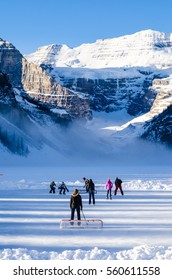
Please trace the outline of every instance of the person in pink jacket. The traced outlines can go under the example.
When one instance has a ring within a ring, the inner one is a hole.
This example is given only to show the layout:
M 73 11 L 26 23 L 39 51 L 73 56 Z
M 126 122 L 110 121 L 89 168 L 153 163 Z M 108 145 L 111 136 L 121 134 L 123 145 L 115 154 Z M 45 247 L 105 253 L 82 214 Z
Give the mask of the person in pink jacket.
M 109 178 L 106 183 L 107 195 L 107 199 L 108 199 L 110 195 L 110 199 L 112 199 L 112 196 L 111 191 L 113 187 L 113 184 Z

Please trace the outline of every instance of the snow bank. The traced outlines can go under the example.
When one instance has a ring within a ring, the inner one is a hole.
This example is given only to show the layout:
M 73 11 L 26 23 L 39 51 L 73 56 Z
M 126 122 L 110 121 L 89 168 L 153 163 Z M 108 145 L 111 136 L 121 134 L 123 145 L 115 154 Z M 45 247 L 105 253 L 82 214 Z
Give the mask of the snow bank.
M 171 190 L 172 188 L 172 181 L 169 179 L 165 181 L 164 182 L 160 180 L 133 180 L 129 182 L 123 184 L 124 188 L 128 190 Z
M 172 247 L 158 246 L 151 246 L 144 245 L 138 246 L 133 248 L 133 249 L 116 252 L 110 252 L 104 249 L 100 249 L 96 247 L 91 250 L 80 250 L 82 249 L 74 250 L 66 250 L 60 253 L 53 251 L 49 252 L 45 251 L 40 252 L 36 250 L 29 250 L 25 248 L 9 249 L 5 249 L 0 251 L 0 259 L 3 260 L 152 260 L 150 259 L 157 260 L 172 260 Z
M 123 188 L 126 190 L 171 190 L 172 188 L 172 179 L 170 178 L 163 181 L 161 180 L 143 180 L 139 179 L 137 180 L 123 181 Z M 2 190 L 7 189 L 11 189 L 15 190 L 20 189 L 49 189 L 49 186 L 50 182 L 44 181 L 38 181 L 23 179 L 14 181 L 6 180 L 1 180 L 0 185 L 0 189 Z M 84 184 L 84 183 L 78 180 L 74 181 L 65 181 L 65 184 L 70 188 L 83 188 Z M 105 183 L 107 182 L 97 182 L 95 181 L 97 191 L 98 190 L 104 190 L 105 188 Z M 56 182 L 57 186 L 62 182 Z

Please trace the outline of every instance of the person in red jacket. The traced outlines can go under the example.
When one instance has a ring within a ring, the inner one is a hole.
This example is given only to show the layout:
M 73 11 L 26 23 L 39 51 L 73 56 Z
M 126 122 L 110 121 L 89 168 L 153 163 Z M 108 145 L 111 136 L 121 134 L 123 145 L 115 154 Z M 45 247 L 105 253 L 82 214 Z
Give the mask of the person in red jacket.
M 114 193 L 115 196 L 117 194 L 117 190 L 120 189 L 121 195 L 124 195 L 124 193 L 122 189 L 122 180 L 117 177 L 116 176 L 115 183 L 115 188 L 116 186 Z

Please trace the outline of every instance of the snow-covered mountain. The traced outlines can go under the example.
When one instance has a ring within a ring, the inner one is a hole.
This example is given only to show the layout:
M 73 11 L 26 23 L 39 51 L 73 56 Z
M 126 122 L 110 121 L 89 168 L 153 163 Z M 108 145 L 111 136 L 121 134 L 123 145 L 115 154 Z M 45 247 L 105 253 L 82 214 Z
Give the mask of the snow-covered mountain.
M 161 32 L 150 30 L 146 30 L 130 35 L 111 39 L 99 40 L 91 44 L 84 44 L 75 48 L 71 48 L 65 45 L 52 45 L 40 47 L 35 53 L 26 55 L 27 61 L 40 65 L 59 83 L 65 87 L 76 92 L 84 93 L 89 95 L 91 109 L 97 111 L 104 111 L 109 112 L 124 109 L 131 115 L 135 116 L 149 111 L 154 101 L 156 95 L 155 91 L 148 90 L 155 78 L 163 78 L 168 77 L 169 73 L 172 73 L 172 34 L 167 35 Z
M 171 77 L 172 73 L 172 35 L 150 30 L 146 30 L 135 34 L 112 39 L 99 40 L 91 44 L 84 44 L 75 48 L 71 48 L 65 45 L 52 45 L 41 47 L 34 53 L 23 57 L 17 49 L 10 43 L 0 40 L 0 103 L 1 107 L 0 118 L 0 147 L 4 152 L 4 146 L 12 152 L 26 155 L 33 149 L 39 150 L 46 149 L 57 152 L 57 157 L 63 161 L 64 158 L 77 159 L 85 156 L 85 162 L 91 158 L 108 158 L 111 153 L 115 156 L 121 146 L 129 140 L 134 142 L 138 138 L 167 143 L 171 145 L 172 128 L 169 119 L 171 113 L 172 99 Z M 83 122 L 81 119 L 88 120 Z
M 161 32 L 150 30 L 145 30 L 134 34 L 110 39 L 98 40 L 94 43 L 88 44 L 83 44 L 75 48 L 71 48 L 65 45 L 51 45 L 38 48 L 36 52 L 25 56 L 28 60 L 37 64 L 47 64 L 53 67 L 92 68 L 97 68 L 132 67 L 137 66 L 144 67 L 151 66 L 159 68 L 170 67 L 172 66 L 172 34 L 166 34 Z
M 71 48 L 65 45 L 51 45 L 38 48 L 36 52 L 25 56 L 28 60 L 44 67 L 48 73 L 52 76 L 62 85 L 77 92 L 83 92 L 89 95 L 90 101 L 90 106 L 93 111 L 98 111 L 113 112 L 125 109 L 129 115 L 135 116 L 134 120 L 128 119 L 128 122 L 122 124 L 122 126 L 116 126 L 106 127 L 107 130 L 113 130 L 117 138 L 126 135 L 127 128 L 127 135 L 133 136 L 133 128 L 135 131 L 134 136 L 147 135 L 145 130 L 147 129 L 153 118 L 159 115 L 171 105 L 171 82 L 167 85 L 166 81 L 171 79 L 172 69 L 172 34 L 166 34 L 161 32 L 150 30 L 145 30 L 134 34 L 110 39 L 99 40 L 91 44 L 83 44 L 75 48 Z M 157 137 L 149 137 L 156 141 Z M 166 84 L 163 90 L 161 90 L 164 83 Z M 148 122 L 145 127 L 145 122 Z

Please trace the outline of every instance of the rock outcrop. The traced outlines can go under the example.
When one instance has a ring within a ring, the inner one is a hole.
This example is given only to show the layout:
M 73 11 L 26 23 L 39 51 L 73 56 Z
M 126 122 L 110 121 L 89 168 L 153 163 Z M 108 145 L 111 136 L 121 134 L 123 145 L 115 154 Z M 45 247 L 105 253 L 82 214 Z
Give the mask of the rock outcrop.
M 22 56 L 20 52 L 10 43 L 1 39 L 0 40 L 0 71 L 8 75 L 9 80 L 13 87 L 21 87 L 22 67 Z
M 157 93 L 156 98 L 150 111 L 151 114 L 157 114 L 161 113 L 165 110 L 171 105 L 172 105 L 172 76 L 169 77 L 164 79 L 156 79 L 153 81 L 152 90 L 153 90 Z
M 156 98 L 153 104 L 149 113 L 151 117 L 150 121 L 147 122 L 144 126 L 144 130 L 145 130 L 142 136 L 143 138 L 148 139 L 152 141 L 159 141 L 157 142 L 165 143 L 171 146 L 172 144 L 172 76 L 169 77 L 164 79 L 155 79 L 153 82 L 152 90 L 153 90 L 157 93 Z
M 88 97 L 83 94 L 82 96 L 64 87 L 57 83 L 53 77 L 49 76 L 45 70 L 40 66 L 28 62 L 27 60 L 23 58 L 22 67 L 22 82 L 23 88 L 27 93 L 32 98 L 42 102 L 46 107 L 50 109 L 59 107 L 57 108 L 65 109 L 72 117 L 79 118 L 81 117 L 91 119 L 91 112 Z
M 144 127 L 145 131 L 142 135 L 142 138 L 149 140 L 153 142 L 157 142 L 165 144 L 171 147 L 172 147 L 172 105 L 170 105 L 170 106 L 159 114 L 158 114 L 150 121 L 146 123 Z

